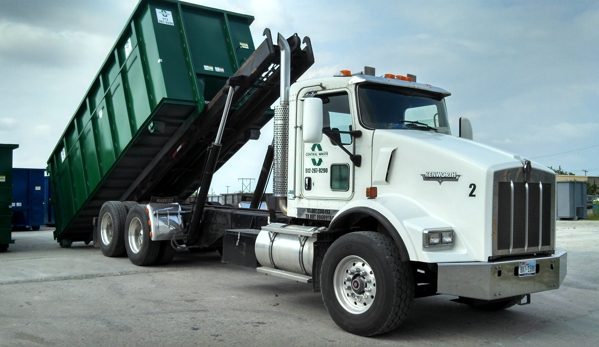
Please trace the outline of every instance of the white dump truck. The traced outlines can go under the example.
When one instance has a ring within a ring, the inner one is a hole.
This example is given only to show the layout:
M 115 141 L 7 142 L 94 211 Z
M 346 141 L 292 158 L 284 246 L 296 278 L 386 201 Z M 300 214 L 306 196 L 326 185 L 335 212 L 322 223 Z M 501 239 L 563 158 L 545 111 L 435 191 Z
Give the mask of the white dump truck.
M 566 274 L 567 253 L 555 251 L 555 176 L 552 171 L 525 158 L 474 142 L 469 120 L 460 119 L 459 137 L 451 133 L 445 101 L 450 92 L 417 81 L 414 75 L 378 74 L 371 66 L 356 74 L 345 70 L 334 76 L 295 82 L 314 62 L 309 38 L 277 36 L 276 45 L 267 29 L 264 44 L 241 58 L 235 56 L 254 49 L 251 41 L 236 32 L 225 40 L 231 56 L 239 58 L 238 71 L 228 71 L 224 64 L 211 62 L 211 55 L 191 45 L 193 29 L 215 18 L 214 10 L 173 1 L 142 1 L 95 82 L 49 162 L 57 214 L 57 238 L 63 248 L 75 241 L 94 242 L 107 257 L 127 254 L 136 265 L 166 264 L 174 257 L 177 247 L 192 250 L 212 249 L 220 251 L 224 262 L 257 268 L 258 272 L 313 284 L 337 326 L 351 333 L 367 337 L 391 331 L 403 323 L 413 299 L 438 294 L 453 295 L 458 301 L 483 310 L 497 310 L 531 302 L 530 294 L 559 288 Z M 274 111 L 274 140 L 266 155 L 251 208 L 224 206 L 206 202 L 213 173 L 247 141 L 259 137 L 260 129 L 273 115 L 269 107 L 279 97 Z M 99 144 L 87 150 L 86 123 L 93 131 L 95 142 L 123 147 L 106 160 Z M 274 198 L 267 211 L 258 207 L 272 168 Z M 249 19 L 227 12 L 219 12 L 231 26 Z M 181 84 L 190 86 L 190 101 L 182 100 Z M 200 187 L 194 204 L 181 203 Z M 114 101 L 122 81 L 124 103 Z M 139 116 L 145 101 L 148 105 L 146 118 Z M 135 82 L 148 89 L 144 93 L 135 88 Z M 100 172 L 99 178 L 90 174 L 92 166 Z M 125 127 L 129 137 L 118 132 Z M 216 50 L 220 42 L 209 44 Z

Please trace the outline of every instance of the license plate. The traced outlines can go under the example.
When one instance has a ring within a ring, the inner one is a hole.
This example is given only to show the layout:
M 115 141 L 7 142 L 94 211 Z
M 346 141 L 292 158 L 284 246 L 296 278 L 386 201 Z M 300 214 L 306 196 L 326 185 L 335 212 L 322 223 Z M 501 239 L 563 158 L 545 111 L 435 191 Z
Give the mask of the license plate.
M 536 260 L 529 260 L 525 261 L 521 261 L 519 264 L 519 268 L 518 273 L 519 277 L 523 277 L 534 276 L 536 275 Z

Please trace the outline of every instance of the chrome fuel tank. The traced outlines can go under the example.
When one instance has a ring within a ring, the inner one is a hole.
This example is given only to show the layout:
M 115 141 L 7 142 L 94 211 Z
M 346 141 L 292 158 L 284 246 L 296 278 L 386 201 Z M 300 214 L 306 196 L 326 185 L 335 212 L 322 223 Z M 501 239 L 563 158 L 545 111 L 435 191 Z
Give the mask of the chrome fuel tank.
M 313 244 L 317 240 L 315 235 L 320 228 L 313 227 L 290 225 L 275 223 L 270 224 L 270 225 L 263 227 L 256 240 L 255 249 L 256 258 L 261 265 L 265 267 L 279 269 L 300 274 L 312 275 L 312 266 L 314 250 Z

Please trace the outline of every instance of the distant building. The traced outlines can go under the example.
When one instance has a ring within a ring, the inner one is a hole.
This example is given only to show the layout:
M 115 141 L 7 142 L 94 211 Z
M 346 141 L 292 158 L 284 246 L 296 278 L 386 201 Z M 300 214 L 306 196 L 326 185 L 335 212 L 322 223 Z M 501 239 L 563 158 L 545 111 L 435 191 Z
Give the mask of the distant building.
M 599 185 L 599 176 L 587 176 L 588 180 L 587 181 L 588 183 L 593 184 L 593 183 L 597 185 L 598 187 Z
M 565 175 L 557 175 L 557 182 L 588 182 L 589 176 L 566 175 Z
M 556 197 L 557 213 L 556 217 L 560 219 L 570 219 L 587 218 L 587 205 L 586 201 L 587 197 L 587 186 L 588 176 L 564 175 L 557 175 Z

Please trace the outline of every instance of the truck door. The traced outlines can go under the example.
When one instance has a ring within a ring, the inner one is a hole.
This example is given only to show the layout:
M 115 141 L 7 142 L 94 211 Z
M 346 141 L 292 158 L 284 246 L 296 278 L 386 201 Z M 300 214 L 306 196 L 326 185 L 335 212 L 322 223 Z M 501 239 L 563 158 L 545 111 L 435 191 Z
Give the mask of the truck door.
M 354 189 L 354 167 L 348 155 L 325 135 L 320 143 L 313 144 L 303 143 L 303 197 L 309 199 L 335 199 L 346 200 L 352 197 Z M 346 91 L 330 93 L 319 93 L 314 96 L 323 99 L 323 124 L 324 128 L 330 127 L 331 130 L 348 131 L 354 129 L 349 97 Z M 348 134 L 340 134 L 340 143 L 353 154 L 354 152 L 353 138 Z

